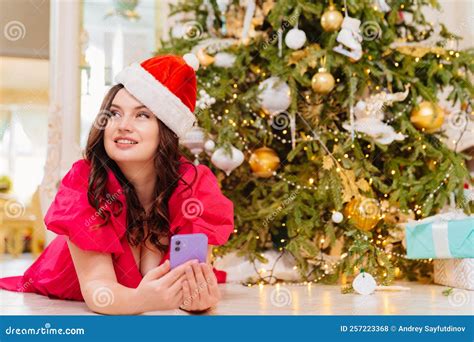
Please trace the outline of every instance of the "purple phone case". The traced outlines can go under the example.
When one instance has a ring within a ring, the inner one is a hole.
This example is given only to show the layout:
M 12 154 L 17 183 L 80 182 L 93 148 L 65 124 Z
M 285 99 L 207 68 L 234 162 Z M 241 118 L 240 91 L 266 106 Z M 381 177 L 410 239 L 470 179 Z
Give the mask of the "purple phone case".
M 180 234 L 172 236 L 171 240 L 170 253 L 170 265 L 172 269 L 190 260 L 195 259 L 199 260 L 200 263 L 205 263 L 207 258 L 208 248 L 208 239 L 206 234 L 200 233 L 194 234 Z

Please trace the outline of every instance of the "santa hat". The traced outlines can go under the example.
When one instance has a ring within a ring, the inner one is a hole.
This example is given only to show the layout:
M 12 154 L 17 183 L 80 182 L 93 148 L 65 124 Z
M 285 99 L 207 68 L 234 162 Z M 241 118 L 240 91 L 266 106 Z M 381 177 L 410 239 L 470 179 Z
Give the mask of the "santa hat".
M 199 65 L 195 55 L 188 54 L 183 57 L 171 55 L 165 55 L 153 57 L 139 64 L 135 63 L 125 68 L 115 77 L 115 81 L 124 85 L 127 91 L 140 101 L 150 110 L 168 127 L 181 139 L 193 126 L 196 120 L 194 112 L 196 102 L 197 90 L 196 76 L 195 71 Z

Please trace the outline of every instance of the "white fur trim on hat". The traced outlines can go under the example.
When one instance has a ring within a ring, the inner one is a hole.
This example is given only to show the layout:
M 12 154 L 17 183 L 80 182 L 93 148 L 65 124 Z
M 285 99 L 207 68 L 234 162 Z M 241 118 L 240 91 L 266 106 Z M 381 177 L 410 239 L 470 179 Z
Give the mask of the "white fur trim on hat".
M 195 116 L 183 102 L 165 86 L 156 79 L 138 63 L 134 63 L 125 68 L 115 77 L 115 81 L 124 85 L 127 90 L 150 110 L 167 126 L 181 139 L 193 126 L 196 120 Z

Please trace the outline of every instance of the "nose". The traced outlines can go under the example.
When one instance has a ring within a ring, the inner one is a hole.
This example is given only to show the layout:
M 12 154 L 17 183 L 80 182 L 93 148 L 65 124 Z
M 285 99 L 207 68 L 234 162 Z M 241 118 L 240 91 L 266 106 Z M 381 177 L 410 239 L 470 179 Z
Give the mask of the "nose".
M 117 128 L 121 131 L 132 131 L 133 129 L 131 117 L 131 115 L 124 114 L 118 121 L 118 125 Z

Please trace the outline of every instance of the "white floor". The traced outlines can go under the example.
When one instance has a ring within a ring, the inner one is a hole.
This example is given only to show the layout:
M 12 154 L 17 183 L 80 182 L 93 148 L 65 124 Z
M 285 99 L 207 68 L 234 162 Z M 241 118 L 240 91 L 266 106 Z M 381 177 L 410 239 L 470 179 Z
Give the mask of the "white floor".
M 374 294 L 369 296 L 363 296 L 355 294 L 341 294 L 339 286 L 318 285 L 304 286 L 295 285 L 261 286 L 246 287 L 238 284 L 226 284 L 220 285 L 223 298 L 216 308 L 209 312 L 210 315 L 474 315 L 474 291 L 468 291 L 455 289 L 450 296 L 446 296 L 441 293 L 446 287 L 434 285 L 425 285 L 417 283 L 399 283 L 398 285 L 408 286 L 410 291 L 378 291 Z M 53 300 L 40 295 L 19 293 L 0 290 L 0 315 L 94 315 L 83 302 Z M 19 275 L 31 264 L 32 260 L 31 256 L 25 255 L 17 259 L 12 259 L 7 256 L 0 259 L 0 277 Z M 150 312 L 149 315 L 188 315 L 181 310 L 169 311 Z

